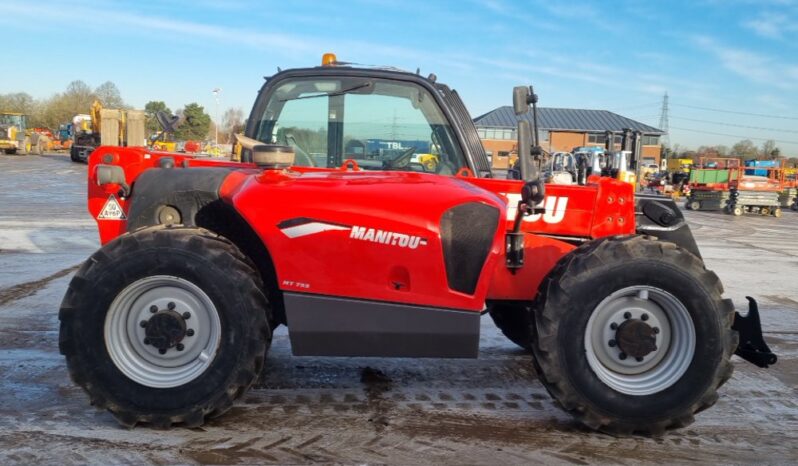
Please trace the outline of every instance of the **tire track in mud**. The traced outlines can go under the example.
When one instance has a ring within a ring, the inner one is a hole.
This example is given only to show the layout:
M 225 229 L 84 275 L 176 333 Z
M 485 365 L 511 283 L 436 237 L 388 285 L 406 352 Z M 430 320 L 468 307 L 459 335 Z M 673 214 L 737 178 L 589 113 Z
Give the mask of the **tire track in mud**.
M 33 294 L 52 281 L 63 277 L 77 270 L 81 265 L 74 265 L 74 266 L 63 269 L 48 276 L 40 279 L 23 283 L 6 288 L 0 289 L 0 307 Z

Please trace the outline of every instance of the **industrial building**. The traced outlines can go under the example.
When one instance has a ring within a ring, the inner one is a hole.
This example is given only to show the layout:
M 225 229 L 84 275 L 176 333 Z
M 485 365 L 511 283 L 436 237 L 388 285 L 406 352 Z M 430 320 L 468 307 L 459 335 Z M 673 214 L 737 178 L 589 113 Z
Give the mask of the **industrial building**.
M 540 107 L 538 111 L 538 121 L 540 144 L 546 152 L 571 151 L 574 147 L 585 146 L 605 147 L 607 131 L 615 132 L 615 148 L 620 150 L 622 133 L 625 129 L 642 132 L 641 158 L 653 159 L 653 163 L 659 164 L 661 148 L 660 137 L 665 133 L 659 129 L 605 110 L 550 108 Z M 495 168 L 506 168 L 511 155 L 516 151 L 517 135 L 516 131 L 518 119 L 524 119 L 532 123 L 532 113 L 516 116 L 511 106 L 502 106 L 474 119 L 480 138 Z

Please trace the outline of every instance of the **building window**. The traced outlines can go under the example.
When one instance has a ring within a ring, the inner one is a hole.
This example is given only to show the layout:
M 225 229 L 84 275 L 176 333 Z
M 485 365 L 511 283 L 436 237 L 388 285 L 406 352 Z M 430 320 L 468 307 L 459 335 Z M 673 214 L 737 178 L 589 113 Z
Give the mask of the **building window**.
M 517 138 L 517 134 L 515 129 L 511 128 L 499 128 L 483 127 L 478 129 L 477 127 L 478 135 L 481 139 L 496 140 L 513 140 Z
M 643 136 L 642 139 L 642 145 L 659 145 L 659 136 Z
M 499 157 L 505 157 L 509 156 L 509 152 L 507 151 L 499 151 L 498 154 Z
M 588 136 L 588 143 L 597 144 L 605 144 L 606 142 L 606 134 L 589 133 Z

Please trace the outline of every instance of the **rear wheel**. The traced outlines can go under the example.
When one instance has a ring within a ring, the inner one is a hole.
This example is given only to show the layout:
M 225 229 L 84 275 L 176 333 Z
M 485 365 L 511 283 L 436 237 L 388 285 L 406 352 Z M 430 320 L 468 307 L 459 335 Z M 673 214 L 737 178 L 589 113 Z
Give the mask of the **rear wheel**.
M 205 418 L 223 413 L 248 389 L 262 369 L 265 353 L 272 337 L 267 321 L 268 306 L 258 274 L 238 249 L 226 239 L 197 228 L 159 226 L 124 235 L 101 248 L 81 268 L 71 282 L 60 311 L 60 351 L 65 355 L 71 378 L 88 392 L 93 405 L 107 409 L 126 427 L 145 422 L 160 427 L 168 427 L 174 424 L 201 425 Z
M 716 275 L 705 269 L 700 259 L 673 244 L 637 236 L 602 239 L 581 247 L 564 257 L 543 283 L 536 303 L 534 352 L 542 382 L 561 406 L 590 428 L 615 433 L 659 433 L 669 428 L 685 426 L 693 422 L 694 414 L 714 404 L 717 399 L 717 388 L 731 376 L 732 368 L 729 359 L 736 347 L 737 333 L 731 330 L 734 310 L 731 301 L 721 299 L 722 288 Z
M 701 202 L 697 200 L 696 200 L 689 202 L 690 206 L 690 210 L 700 210 L 701 206 Z
M 778 218 L 782 217 L 782 209 L 780 208 L 775 208 L 772 213 L 774 217 Z
M 532 351 L 531 335 L 530 331 L 532 322 L 531 313 L 528 303 L 500 302 L 492 304 L 489 308 L 489 313 L 496 325 L 508 339 L 520 347 L 528 351 Z
M 735 216 L 740 216 L 742 215 L 744 211 L 742 206 L 735 206 L 731 208 L 731 213 Z

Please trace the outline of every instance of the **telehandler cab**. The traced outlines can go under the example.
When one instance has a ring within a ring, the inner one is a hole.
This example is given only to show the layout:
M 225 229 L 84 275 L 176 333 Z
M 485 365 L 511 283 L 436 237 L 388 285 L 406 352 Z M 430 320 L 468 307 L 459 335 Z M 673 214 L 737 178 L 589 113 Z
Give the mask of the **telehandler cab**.
M 692 423 L 694 414 L 716 403 L 718 388 L 732 375 L 732 353 L 764 367 L 777 361 L 763 340 L 755 305 L 746 317 L 736 314 L 716 275 L 705 267 L 688 225 L 670 198 L 634 195 L 632 184 L 592 175 L 585 185 L 544 185 L 535 162 L 537 130 L 522 120 L 518 127 L 521 180 L 494 179 L 477 132 L 458 94 L 434 78 L 395 70 L 349 67 L 326 55 L 322 67 L 282 71 L 268 79 L 257 97 L 243 138 L 242 162 L 223 162 L 136 147 L 100 147 L 89 156 L 88 208 L 98 224 L 102 247 L 83 264 L 71 282 L 60 309 L 60 345 L 73 380 L 87 391 L 93 405 L 110 410 L 122 425 L 196 426 L 227 411 L 260 375 L 275 326 L 286 325 L 294 355 L 477 358 L 481 315 L 489 313 L 507 338 L 530 351 L 540 380 L 561 407 L 589 427 L 615 433 L 658 432 Z M 536 97 L 529 87 L 517 87 L 512 94 L 517 115 L 535 110 Z M 435 154 L 435 165 L 419 163 L 416 154 Z

